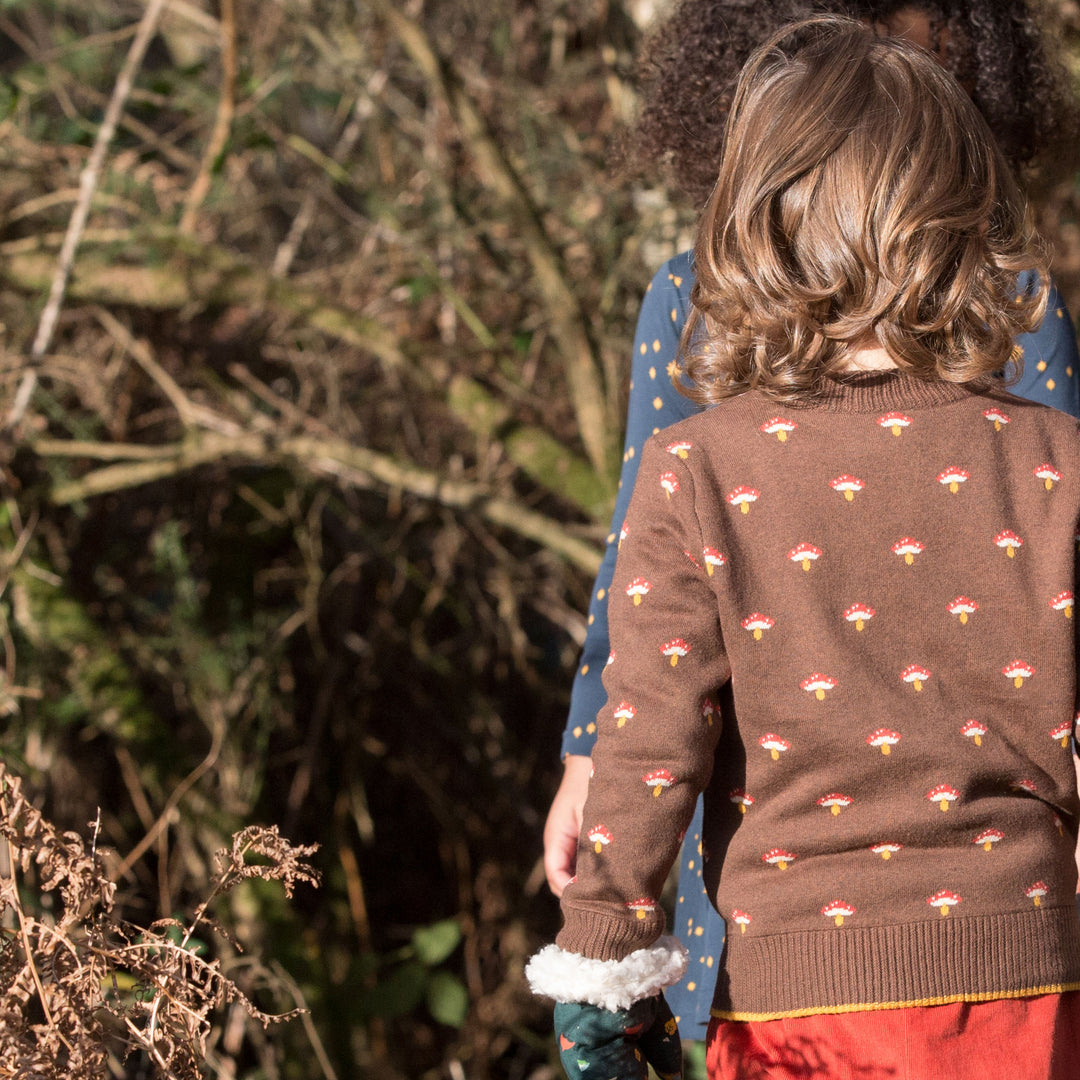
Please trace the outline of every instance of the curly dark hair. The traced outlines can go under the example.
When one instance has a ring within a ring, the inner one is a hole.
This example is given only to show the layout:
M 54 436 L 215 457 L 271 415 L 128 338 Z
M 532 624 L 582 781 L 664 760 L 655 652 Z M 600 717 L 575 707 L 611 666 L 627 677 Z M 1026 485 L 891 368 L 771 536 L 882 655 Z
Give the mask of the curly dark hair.
M 907 9 L 923 10 L 930 18 L 934 43 L 946 43 L 941 50 L 948 68 L 964 84 L 1014 169 L 1033 162 L 1074 127 L 1075 107 L 1063 75 L 1051 61 L 1030 4 L 1024 0 L 678 0 L 669 16 L 649 33 L 643 55 L 643 108 L 626 150 L 626 163 L 636 172 L 659 170 L 675 191 L 701 207 L 715 181 L 724 128 L 737 75 L 752 51 L 782 25 L 816 14 L 843 14 L 877 24 Z

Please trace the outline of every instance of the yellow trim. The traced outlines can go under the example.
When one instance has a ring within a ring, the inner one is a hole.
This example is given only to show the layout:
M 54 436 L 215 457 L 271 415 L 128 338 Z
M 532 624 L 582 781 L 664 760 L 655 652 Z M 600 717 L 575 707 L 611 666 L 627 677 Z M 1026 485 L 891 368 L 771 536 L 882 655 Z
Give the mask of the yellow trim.
M 756 1013 L 729 1012 L 712 1008 L 710 1014 L 716 1018 L 743 1022 L 805 1017 L 810 1015 L 839 1014 L 860 1011 L 867 1011 L 950 1004 L 960 1002 L 982 1002 L 1000 999 L 1015 999 L 1080 990 L 1080 981 L 1019 990 L 969 993 L 905 1001 L 845 1004 L 837 1006 L 814 1007 L 778 1012 Z

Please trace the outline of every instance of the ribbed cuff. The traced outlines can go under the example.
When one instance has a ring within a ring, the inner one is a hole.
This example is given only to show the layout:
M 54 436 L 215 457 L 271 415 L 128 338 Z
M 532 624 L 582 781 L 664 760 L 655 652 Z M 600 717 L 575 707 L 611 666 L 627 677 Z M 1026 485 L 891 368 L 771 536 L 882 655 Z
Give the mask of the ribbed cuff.
M 655 901 L 643 899 L 631 914 L 614 913 L 607 907 L 598 910 L 574 905 L 564 895 L 562 906 L 564 925 L 556 939 L 556 944 L 566 951 L 605 961 L 622 959 L 654 942 L 664 931 L 666 923 L 665 914 Z
M 639 949 L 620 960 L 597 960 L 550 945 L 536 953 L 525 967 L 525 974 L 534 993 L 562 1003 L 588 1003 L 613 1011 L 628 1008 L 636 1002 L 660 993 L 663 988 L 676 982 L 685 974 L 688 958 L 686 950 L 676 938 L 664 935 L 648 948 Z

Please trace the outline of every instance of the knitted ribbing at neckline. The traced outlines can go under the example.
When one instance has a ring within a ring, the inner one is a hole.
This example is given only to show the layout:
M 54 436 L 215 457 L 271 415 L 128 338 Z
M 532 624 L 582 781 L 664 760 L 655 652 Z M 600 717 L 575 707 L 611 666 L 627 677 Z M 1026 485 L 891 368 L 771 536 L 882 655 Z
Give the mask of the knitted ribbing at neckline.
M 890 370 L 846 374 L 841 377 L 826 379 L 823 386 L 813 398 L 784 404 L 784 408 L 815 409 L 842 412 L 869 412 L 902 408 L 915 409 L 945 405 L 968 398 L 974 393 L 994 388 L 995 383 L 985 379 L 975 383 L 958 384 L 922 378 L 906 372 Z

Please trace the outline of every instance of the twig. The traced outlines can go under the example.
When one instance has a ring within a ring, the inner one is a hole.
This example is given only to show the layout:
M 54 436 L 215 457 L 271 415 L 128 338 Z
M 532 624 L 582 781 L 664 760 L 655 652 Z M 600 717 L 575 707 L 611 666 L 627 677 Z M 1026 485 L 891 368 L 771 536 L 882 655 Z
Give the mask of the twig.
M 210 188 L 212 174 L 220 156 L 226 148 L 235 110 L 235 88 L 237 73 L 236 29 L 234 0 L 220 0 L 221 17 L 220 24 L 222 74 L 221 81 L 221 91 L 214 125 L 207 143 L 198 174 L 188 193 L 179 224 L 179 231 L 184 234 L 193 232 L 197 214 Z
M 92 200 L 118 121 L 131 90 L 134 78 L 169 0 L 150 0 L 119 74 L 102 123 L 98 130 L 93 149 L 80 178 L 80 194 L 73 211 L 60 253 L 49 296 L 41 317 L 30 355 L 31 364 L 40 360 L 50 346 L 71 273 L 80 237 L 85 226 Z M 18 424 L 25 412 L 36 385 L 37 371 L 31 366 L 22 379 L 4 426 L 9 430 Z

